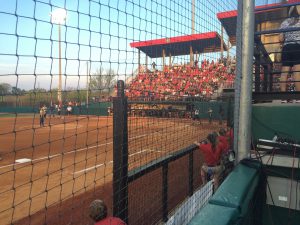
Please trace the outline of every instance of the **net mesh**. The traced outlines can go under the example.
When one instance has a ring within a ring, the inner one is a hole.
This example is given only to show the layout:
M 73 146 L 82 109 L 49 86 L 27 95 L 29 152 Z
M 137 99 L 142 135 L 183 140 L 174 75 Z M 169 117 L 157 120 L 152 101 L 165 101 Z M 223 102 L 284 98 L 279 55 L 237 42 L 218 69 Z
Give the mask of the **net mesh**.
M 207 134 L 227 126 L 226 120 L 232 117 L 231 103 L 222 97 L 223 89 L 232 89 L 235 76 L 235 48 L 226 32 L 222 31 L 218 13 L 237 9 L 235 1 L 155 1 L 66 0 L 62 1 L 32 0 L 10 0 L 1 5 L 0 18 L 3 22 L 0 26 L 0 59 L 1 63 L 0 76 L 0 218 L 1 224 L 93 224 L 88 214 L 88 205 L 95 199 L 102 199 L 107 204 L 109 216 L 113 214 L 113 116 L 112 100 L 116 95 L 116 80 L 125 80 L 125 94 L 128 98 L 128 168 L 132 170 L 160 160 L 205 138 Z M 154 224 L 162 220 L 162 213 L 165 200 L 162 195 L 163 173 L 158 165 L 156 170 L 128 184 L 128 220 L 129 224 Z M 168 163 L 167 188 L 169 192 L 167 200 L 167 211 L 171 213 L 189 194 L 189 172 L 188 167 L 189 155 Z M 201 186 L 200 169 L 203 159 L 196 150 L 193 154 L 193 192 Z

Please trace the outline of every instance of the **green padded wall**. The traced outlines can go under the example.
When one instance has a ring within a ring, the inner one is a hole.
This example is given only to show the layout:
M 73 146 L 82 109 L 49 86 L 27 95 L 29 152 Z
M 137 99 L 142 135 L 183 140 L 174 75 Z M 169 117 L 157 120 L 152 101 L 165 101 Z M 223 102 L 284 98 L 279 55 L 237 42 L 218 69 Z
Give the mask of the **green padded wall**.
M 76 115 L 92 115 L 103 116 L 107 116 L 108 112 L 107 112 L 108 107 L 111 107 L 112 103 L 110 102 L 102 102 L 98 103 L 94 103 L 90 104 L 88 110 L 85 106 L 79 107 L 73 107 L 73 114 Z M 38 106 L 34 107 L 30 106 L 24 106 L 12 107 L 6 106 L 4 107 L 0 107 L 0 113 L 9 113 L 16 114 L 23 113 L 38 113 L 39 111 Z M 65 112 L 66 107 L 65 105 L 63 113 Z
M 253 212 L 253 208 L 250 207 L 250 203 L 253 197 L 255 192 L 258 185 L 258 181 L 260 176 L 261 164 L 258 162 L 250 161 L 252 162 L 247 162 L 238 164 L 234 170 L 233 170 L 211 198 L 208 204 L 196 214 L 194 218 L 190 221 L 189 225 L 232 225 L 249 224 L 242 221 L 247 221 L 247 216 Z
M 195 215 L 188 225 L 209 225 L 207 224 L 216 225 L 230 225 L 235 224 L 238 219 L 239 215 L 239 210 L 235 208 L 227 207 L 212 204 L 208 204 L 202 209 L 201 209 L 199 213 Z
M 257 168 L 251 168 L 246 166 L 242 164 L 238 164 L 234 170 L 232 171 L 209 201 L 210 204 L 221 205 L 227 207 L 237 208 L 243 216 L 248 209 L 248 205 L 250 200 L 254 194 L 254 192 L 257 186 L 259 177 L 258 174 L 259 165 L 257 165 Z
M 299 130 L 300 124 L 300 104 L 273 104 L 270 103 L 266 104 L 261 104 L 253 105 L 252 110 L 252 132 L 254 141 L 260 138 L 265 139 L 272 139 L 276 131 L 281 137 L 287 137 L 296 141 L 300 141 L 300 134 Z

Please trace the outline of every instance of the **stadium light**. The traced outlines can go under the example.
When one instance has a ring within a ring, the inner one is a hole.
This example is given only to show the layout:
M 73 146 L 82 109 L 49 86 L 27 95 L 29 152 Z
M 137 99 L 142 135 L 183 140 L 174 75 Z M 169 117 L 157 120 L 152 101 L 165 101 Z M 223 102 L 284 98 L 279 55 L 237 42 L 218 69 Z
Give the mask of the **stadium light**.
M 58 92 L 57 97 L 60 107 L 62 104 L 62 83 L 61 64 L 61 25 L 65 24 L 65 23 L 67 16 L 67 12 L 66 10 L 61 8 L 57 8 L 51 13 L 50 14 L 51 19 L 51 23 L 56 24 L 58 25 L 59 41 L 58 39 L 59 45 L 59 77 Z
M 50 12 L 51 20 L 52 23 L 61 25 L 65 23 L 67 15 L 67 11 L 66 10 L 61 8 L 59 8 L 55 9 L 51 14 Z

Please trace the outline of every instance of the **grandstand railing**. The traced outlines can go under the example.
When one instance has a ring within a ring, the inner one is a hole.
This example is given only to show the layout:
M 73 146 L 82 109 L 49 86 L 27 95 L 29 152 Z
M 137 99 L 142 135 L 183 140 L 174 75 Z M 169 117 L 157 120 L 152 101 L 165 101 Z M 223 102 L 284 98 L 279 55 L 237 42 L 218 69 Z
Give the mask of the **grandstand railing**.
M 162 169 L 163 176 L 162 189 L 163 200 L 162 205 L 163 205 L 162 210 L 162 217 L 164 222 L 168 221 L 168 167 L 169 163 L 187 155 L 189 155 L 189 163 L 188 165 L 189 169 L 188 184 L 189 196 L 193 195 L 194 190 L 193 177 L 193 160 L 194 162 L 193 152 L 198 149 L 196 145 L 192 145 L 184 149 L 180 150 L 165 157 L 151 162 L 140 168 L 134 169 L 136 170 L 129 171 L 127 180 L 129 184 L 144 175 L 160 168 Z
M 254 56 L 255 60 L 253 68 L 254 69 L 253 98 L 256 101 L 289 100 L 293 99 L 298 100 L 300 99 L 300 91 L 295 89 L 297 89 L 295 84 L 300 81 L 295 79 L 290 72 L 286 81 L 280 79 L 282 71 L 281 70 L 281 47 L 283 44 L 276 35 L 292 32 L 299 32 L 299 27 L 294 27 L 280 28 L 280 24 L 286 19 L 291 17 L 285 14 L 274 19 L 267 18 L 260 23 L 262 24 L 267 22 L 274 25 L 269 28 L 263 29 L 261 28 L 256 30 L 254 34 L 255 46 Z M 274 9 L 284 9 L 291 6 L 300 5 L 296 2 L 292 2 L 290 3 L 285 3 L 273 6 L 264 7 L 256 10 L 261 12 Z M 286 91 L 281 91 L 279 86 L 283 83 L 286 83 Z M 267 36 L 274 37 L 267 41 L 262 42 L 263 38 Z M 294 70 L 293 72 L 299 72 Z

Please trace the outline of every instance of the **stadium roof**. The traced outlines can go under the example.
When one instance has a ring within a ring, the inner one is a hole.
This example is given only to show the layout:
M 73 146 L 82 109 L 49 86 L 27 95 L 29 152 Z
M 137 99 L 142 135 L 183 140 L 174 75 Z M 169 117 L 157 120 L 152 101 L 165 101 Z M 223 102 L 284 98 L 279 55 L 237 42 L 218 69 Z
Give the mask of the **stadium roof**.
M 192 46 L 194 53 L 198 52 L 199 53 L 206 53 L 220 51 L 221 49 L 221 39 L 220 35 L 216 32 L 206 32 L 208 33 L 195 34 L 166 38 L 144 41 L 130 43 L 130 46 L 138 49 L 145 53 L 148 57 L 155 58 L 162 57 L 163 48 L 165 50 L 166 56 L 172 55 L 173 56 L 186 55 L 190 55 L 190 46 Z M 223 40 L 223 46 L 225 52 L 227 47 Z
M 265 21 L 271 21 L 282 17 L 283 14 L 286 18 L 287 12 L 287 6 L 299 4 L 300 2 L 299 0 L 290 0 L 286 3 L 278 3 L 263 5 L 255 7 L 255 23 L 258 24 Z M 232 10 L 234 11 L 230 11 L 217 13 L 217 17 L 220 21 L 226 32 L 229 37 L 230 41 L 231 44 L 235 45 L 236 41 L 237 16 L 237 10 Z M 282 7 L 282 6 L 286 6 L 286 7 Z

